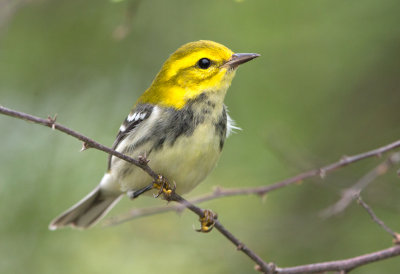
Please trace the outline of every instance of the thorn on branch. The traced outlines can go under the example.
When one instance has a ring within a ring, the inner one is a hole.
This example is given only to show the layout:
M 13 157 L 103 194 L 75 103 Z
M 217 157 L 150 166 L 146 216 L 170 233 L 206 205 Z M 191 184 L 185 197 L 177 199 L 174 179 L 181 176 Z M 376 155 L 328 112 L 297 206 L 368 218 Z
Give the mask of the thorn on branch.
M 82 152 L 92 147 L 86 142 L 83 142 L 82 147 L 80 151 L 81 152 Z
M 147 158 L 147 154 L 145 152 L 144 155 L 139 155 L 138 159 L 139 163 L 143 166 L 145 166 L 151 161 Z
M 47 119 L 51 126 L 52 130 L 55 130 L 55 125 L 57 117 L 57 114 L 55 114 L 54 117 L 48 116 Z

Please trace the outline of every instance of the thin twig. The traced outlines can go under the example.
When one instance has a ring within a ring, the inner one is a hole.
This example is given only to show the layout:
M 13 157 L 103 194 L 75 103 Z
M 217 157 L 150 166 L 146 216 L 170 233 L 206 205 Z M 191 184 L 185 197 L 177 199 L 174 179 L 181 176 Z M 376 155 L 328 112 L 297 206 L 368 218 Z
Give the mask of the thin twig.
M 149 166 L 141 161 L 132 158 L 112 149 L 105 146 L 87 137 L 80 133 L 70 129 L 60 124 L 56 123 L 55 118 L 48 117 L 47 119 L 43 119 L 32 115 L 17 111 L 0 106 L 0 113 L 16 118 L 32 122 L 38 124 L 46 126 L 54 130 L 58 130 L 78 139 L 84 142 L 83 147 L 88 148 L 88 147 L 93 148 L 100 150 L 124 160 L 137 166 L 143 170 L 148 174 L 155 180 L 159 177 Z
M 396 256 L 400 256 L 400 245 L 396 245 L 396 246 L 385 249 L 371 253 L 347 259 L 327 262 L 311 264 L 292 267 L 282 268 L 277 267 L 275 270 L 275 273 L 284 274 L 309 273 L 314 273 L 328 271 L 340 271 L 342 270 L 349 271 L 358 267 L 374 262 L 390 258 Z
M 321 176 L 323 179 L 327 174 L 340 168 L 367 158 L 374 157 L 380 157 L 385 153 L 389 151 L 400 147 L 400 140 L 396 141 L 381 147 L 362 153 L 351 156 L 344 156 L 338 161 L 328 165 L 301 173 L 295 176 L 273 184 L 259 187 L 241 188 L 232 188 L 230 189 L 218 188 L 212 193 L 199 197 L 197 202 L 202 202 L 222 197 L 241 195 L 247 195 L 254 194 L 262 196 L 269 192 L 285 187 L 292 184 L 298 183 L 308 178 L 316 176 Z M 0 113 L 17 118 L 29 121 L 59 130 L 80 140 L 83 141 L 86 146 L 92 147 L 122 159 L 135 165 L 141 168 L 150 175 L 153 179 L 157 179 L 158 175 L 146 164 L 138 160 L 134 159 L 100 144 L 89 138 L 83 135 L 57 123 L 51 119 L 44 119 L 10 109 L 0 106 Z
M 337 162 L 330 164 L 326 166 L 301 173 L 295 176 L 273 184 L 259 187 L 241 188 L 228 188 L 216 187 L 213 192 L 191 199 L 190 202 L 196 204 L 220 198 L 241 195 L 258 195 L 262 196 L 272 191 L 300 182 L 305 179 L 316 176 L 321 176 L 325 177 L 327 173 L 334 171 L 349 164 L 374 156 L 380 156 L 386 152 L 400 147 L 400 140 L 398 140 L 385 146 L 363 153 L 343 158 Z M 143 209 L 134 209 L 120 216 L 113 217 L 106 221 L 105 225 L 113 225 L 125 222 L 136 218 L 174 211 L 178 212 L 184 209 L 184 206 L 180 205 L 175 205 L 167 207 L 155 207 Z M 363 188 L 368 185 L 370 181 L 374 180 L 377 176 L 386 172 L 388 168 L 397 163 L 400 162 L 400 151 L 390 156 L 386 161 L 379 165 L 373 170 L 365 176 L 356 184 L 358 188 Z M 334 208 L 328 209 L 322 213 L 323 216 L 331 214 L 339 210 L 342 210 L 342 203 L 338 209 L 335 203 Z M 356 191 L 354 193 L 352 187 L 343 195 L 346 195 L 346 202 L 350 197 L 350 203 Z
M 236 246 L 236 248 L 244 253 L 254 261 L 255 261 L 260 268 L 264 273 L 272 273 L 272 268 L 255 253 L 239 240 L 222 225 L 218 219 L 216 219 L 214 225 L 215 228 L 230 241 Z M 180 196 L 175 194 L 174 193 L 170 199 L 174 201 L 178 202 L 183 205 L 191 211 L 198 215 L 200 218 L 204 218 L 204 210 L 194 205 Z
M 400 236 L 399 234 L 395 232 L 390 228 L 379 218 L 377 216 L 374 212 L 371 207 L 362 200 L 361 196 L 357 195 L 357 201 L 368 213 L 374 222 L 376 223 L 392 236 L 394 239 L 394 243 L 399 244 L 400 242 Z
M 330 216 L 338 214 L 344 210 L 350 205 L 353 200 L 357 198 L 357 195 L 371 183 L 375 180 L 380 176 L 385 174 L 388 170 L 388 169 L 392 167 L 396 164 L 400 162 L 400 152 L 396 152 L 391 155 L 383 162 L 374 168 L 357 181 L 352 187 L 348 188 L 342 192 L 341 199 L 331 206 L 325 209 L 321 212 L 321 216 L 326 217 L 330 217 Z
M 266 273 L 307 273 L 327 271 L 335 271 L 350 270 L 362 265 L 400 255 L 400 245 L 372 253 L 344 260 L 312 264 L 300 266 L 284 268 L 277 267 L 273 264 L 268 264 L 241 242 L 220 223 L 219 220 L 215 220 L 215 228 L 228 239 L 241 251 L 258 264 L 256 268 Z M 327 173 L 354 162 L 373 156 L 379 156 L 385 152 L 400 146 L 400 140 L 386 146 L 364 153 L 349 157 L 345 157 L 340 161 L 319 169 L 309 171 L 288 179 L 269 186 L 254 188 L 233 189 L 221 190 L 217 191 L 214 195 L 219 196 L 228 196 L 248 194 L 256 194 L 263 195 L 268 192 L 297 182 L 310 177 L 318 175 L 323 177 Z M 16 111 L 0 106 L 0 113 L 46 126 L 55 130 L 59 130 L 84 142 L 84 148 L 91 147 L 105 152 L 120 158 L 137 166 L 146 172 L 157 181 L 158 175 L 149 167 L 145 161 L 136 160 L 102 145 L 87 137 L 55 122 L 55 118 L 42 119 L 28 114 Z M 177 194 L 173 193 L 172 200 L 180 203 L 200 217 L 204 217 L 204 210 L 190 203 Z
M 55 118 L 44 119 L 10 109 L 0 106 L 0 113 L 2 113 L 17 118 L 29 121 L 49 127 L 55 130 L 59 130 L 84 142 L 85 147 L 89 147 L 101 150 L 122 159 L 135 165 L 147 172 L 155 181 L 160 177 L 148 166 L 147 161 L 142 161 L 134 159 L 118 152 L 98 143 L 91 139 L 81 134 L 55 122 Z M 242 251 L 250 258 L 260 266 L 265 273 L 270 273 L 267 263 L 263 261 L 260 257 L 242 243 L 231 233 L 217 220 L 215 224 L 216 229 L 233 243 L 236 247 L 240 246 Z M 195 213 L 200 217 L 204 217 L 204 210 L 190 203 L 174 192 L 171 199 L 183 205 L 190 210 Z
M 183 211 L 186 207 L 182 204 L 169 204 L 166 206 L 158 206 L 143 208 L 137 208 L 133 209 L 126 213 L 106 219 L 103 223 L 104 226 L 114 226 L 125 222 L 134 219 L 147 216 L 170 212 L 172 211 L 179 212 Z M 211 200 L 223 197 L 229 196 L 231 195 L 225 195 L 220 193 L 226 190 L 220 187 L 215 187 L 213 192 L 208 194 L 202 195 L 191 199 L 188 201 L 192 204 L 197 204 L 205 202 Z

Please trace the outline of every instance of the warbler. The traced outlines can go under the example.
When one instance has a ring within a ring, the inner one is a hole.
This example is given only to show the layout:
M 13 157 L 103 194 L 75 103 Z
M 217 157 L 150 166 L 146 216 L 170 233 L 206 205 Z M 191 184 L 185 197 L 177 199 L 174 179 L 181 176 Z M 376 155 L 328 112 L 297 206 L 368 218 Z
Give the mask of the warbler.
M 214 168 L 220 156 L 225 140 L 236 127 L 233 121 L 229 116 L 223 100 L 239 65 L 261 56 L 254 53 L 235 53 L 225 46 L 212 41 L 201 40 L 183 45 L 168 58 L 148 89 L 140 97 L 120 127 L 112 148 L 133 158 L 144 157 L 149 161 L 149 165 L 156 173 L 161 174 L 176 185 L 176 194 L 187 193 L 199 184 Z M 108 156 L 108 170 L 97 187 L 79 202 L 51 222 L 48 228 L 52 230 L 66 226 L 81 228 L 88 228 L 100 220 L 120 199 L 125 192 L 135 198 L 152 183 L 152 178 L 138 167 L 116 157 Z

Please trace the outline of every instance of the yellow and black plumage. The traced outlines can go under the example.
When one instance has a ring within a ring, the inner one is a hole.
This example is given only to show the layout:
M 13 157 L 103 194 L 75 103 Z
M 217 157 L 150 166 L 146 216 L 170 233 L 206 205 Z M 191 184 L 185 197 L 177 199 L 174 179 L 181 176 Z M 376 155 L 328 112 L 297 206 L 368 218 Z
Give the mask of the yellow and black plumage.
M 197 41 L 184 45 L 171 55 L 165 63 L 150 87 L 138 100 L 134 107 L 121 126 L 113 146 L 115 150 L 134 158 L 145 155 L 149 161 L 149 165 L 156 173 L 161 174 L 176 184 L 176 193 L 181 194 L 186 193 L 194 188 L 212 171 L 218 160 L 226 138 L 235 127 L 227 112 L 226 108 L 223 102 L 228 88 L 235 74 L 236 69 L 240 64 L 256 58 L 259 54 L 234 54 L 231 50 L 220 44 L 210 41 Z M 124 193 L 133 193 L 149 185 L 152 179 L 144 172 L 137 167 L 116 157 L 109 156 L 108 170 L 97 187 L 82 200 L 53 221 L 49 227 L 53 229 L 69 225 L 74 227 L 85 228 L 94 224 L 109 211 Z

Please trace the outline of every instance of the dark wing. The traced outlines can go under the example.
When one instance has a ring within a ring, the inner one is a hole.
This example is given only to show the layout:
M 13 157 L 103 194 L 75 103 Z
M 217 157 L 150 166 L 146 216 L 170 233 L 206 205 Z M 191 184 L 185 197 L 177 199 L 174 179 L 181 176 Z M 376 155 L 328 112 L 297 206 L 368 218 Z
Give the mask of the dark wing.
M 112 149 L 115 150 L 120 143 L 124 140 L 126 136 L 142 122 L 148 118 L 151 114 L 153 110 L 154 106 L 149 104 L 138 104 L 130 113 L 124 121 L 120 127 L 116 138 L 112 146 Z M 110 170 L 111 165 L 111 161 L 112 155 L 109 155 L 108 160 L 108 170 Z

